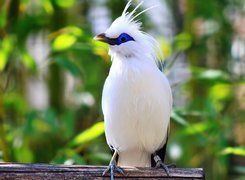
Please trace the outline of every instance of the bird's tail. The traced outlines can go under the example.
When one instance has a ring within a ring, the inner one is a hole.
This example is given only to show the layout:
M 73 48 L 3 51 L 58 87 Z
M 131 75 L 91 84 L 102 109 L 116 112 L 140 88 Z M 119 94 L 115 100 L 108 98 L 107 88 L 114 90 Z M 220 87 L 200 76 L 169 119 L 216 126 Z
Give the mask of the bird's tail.
M 118 165 L 121 166 L 127 166 L 144 167 L 150 167 L 151 165 L 151 157 L 150 153 L 142 151 L 129 151 L 125 152 L 120 152 L 119 154 Z

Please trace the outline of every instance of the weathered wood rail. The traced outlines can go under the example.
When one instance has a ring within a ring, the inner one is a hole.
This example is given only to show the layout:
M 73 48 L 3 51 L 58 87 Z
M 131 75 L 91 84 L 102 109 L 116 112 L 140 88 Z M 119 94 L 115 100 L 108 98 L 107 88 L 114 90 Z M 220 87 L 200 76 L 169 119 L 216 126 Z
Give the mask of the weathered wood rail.
M 62 165 L 40 164 L 29 164 L 7 163 L 0 163 L 0 180 L 11 180 L 15 179 L 20 180 L 63 180 L 67 179 L 71 180 L 82 179 L 109 179 L 109 176 L 102 176 L 102 172 L 105 170 L 106 166 L 92 166 L 70 165 Z M 166 173 L 162 169 L 146 168 L 124 167 L 123 168 L 125 172 L 125 176 L 118 174 L 115 175 L 115 179 L 171 179 L 186 180 L 195 179 L 199 180 L 201 179 L 205 179 L 204 172 L 202 168 L 170 168 L 170 177 L 167 177 Z

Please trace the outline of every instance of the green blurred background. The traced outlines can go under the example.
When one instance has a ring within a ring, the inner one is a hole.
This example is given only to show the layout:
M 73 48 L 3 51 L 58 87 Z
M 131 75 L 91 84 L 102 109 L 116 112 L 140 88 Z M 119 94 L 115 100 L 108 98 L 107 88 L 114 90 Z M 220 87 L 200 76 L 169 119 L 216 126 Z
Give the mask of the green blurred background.
M 104 136 L 103 119 L 101 108 L 101 95 L 103 84 L 110 67 L 110 58 L 107 54 L 108 47 L 101 43 L 92 41 L 94 35 L 105 30 L 116 17 L 120 15 L 127 1 L 111 0 L 0 0 L 0 162 L 44 163 L 67 164 L 84 164 L 105 165 L 109 162 L 111 155 Z M 174 162 L 180 167 L 204 167 L 207 179 L 245 179 L 245 173 L 245 65 L 245 2 L 241 0 L 207 0 L 203 1 L 195 0 L 156 0 L 145 2 L 142 9 L 158 3 L 159 7 L 140 16 L 143 23 L 143 30 L 151 34 L 160 42 L 165 58 L 164 70 L 170 80 L 174 96 L 174 107 L 171 119 L 171 131 L 167 153 L 167 163 Z

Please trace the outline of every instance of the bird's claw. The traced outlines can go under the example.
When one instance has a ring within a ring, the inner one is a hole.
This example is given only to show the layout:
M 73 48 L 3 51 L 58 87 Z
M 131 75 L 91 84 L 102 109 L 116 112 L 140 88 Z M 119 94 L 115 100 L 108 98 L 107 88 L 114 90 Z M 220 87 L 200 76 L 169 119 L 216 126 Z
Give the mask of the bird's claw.
M 121 168 L 117 166 L 115 161 L 112 161 L 107 168 L 103 173 L 102 176 L 105 176 L 108 172 L 110 175 L 110 180 L 114 180 L 114 174 L 115 172 L 119 173 L 123 175 L 125 175 L 125 174 L 122 168 Z
M 154 160 L 156 163 L 155 169 L 156 168 L 163 168 L 165 171 L 168 177 L 169 176 L 170 176 L 169 168 L 175 168 L 176 166 L 177 165 L 173 164 L 168 165 L 164 164 L 160 157 L 156 154 L 154 154 Z
M 168 177 L 169 176 L 170 176 L 169 168 L 176 168 L 176 165 L 174 164 L 167 165 L 162 162 L 163 161 L 158 161 L 156 164 L 155 168 L 163 168 L 165 171 Z
M 174 163 L 170 163 L 172 164 L 168 164 L 167 167 L 170 168 L 176 168 L 176 164 Z

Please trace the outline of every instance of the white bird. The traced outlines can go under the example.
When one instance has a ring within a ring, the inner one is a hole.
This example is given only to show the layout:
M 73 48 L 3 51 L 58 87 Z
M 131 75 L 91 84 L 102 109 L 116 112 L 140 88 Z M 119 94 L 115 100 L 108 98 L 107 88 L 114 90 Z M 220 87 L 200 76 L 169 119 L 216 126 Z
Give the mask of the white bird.
M 105 172 L 110 171 L 112 180 L 114 171 L 124 172 L 118 166 L 152 167 L 151 158 L 154 156 L 155 164 L 164 168 L 167 174 L 169 174 L 168 167 L 161 161 L 160 156 L 163 160 L 165 152 L 172 106 L 172 95 L 170 86 L 166 76 L 158 69 L 157 62 L 159 48 L 159 44 L 151 36 L 140 30 L 141 26 L 140 22 L 136 20 L 139 15 L 153 7 L 146 9 L 134 16 L 135 12 L 141 6 L 142 2 L 138 4 L 132 12 L 127 12 L 131 4 L 131 0 L 127 4 L 121 16 L 117 18 L 105 32 L 96 36 L 95 39 L 109 44 L 109 54 L 111 57 L 112 63 L 109 74 L 104 85 L 102 97 L 102 108 L 104 116 L 105 126 L 105 134 L 108 145 L 114 150 L 114 154 L 108 168 Z M 115 161 L 118 154 L 118 162 Z

